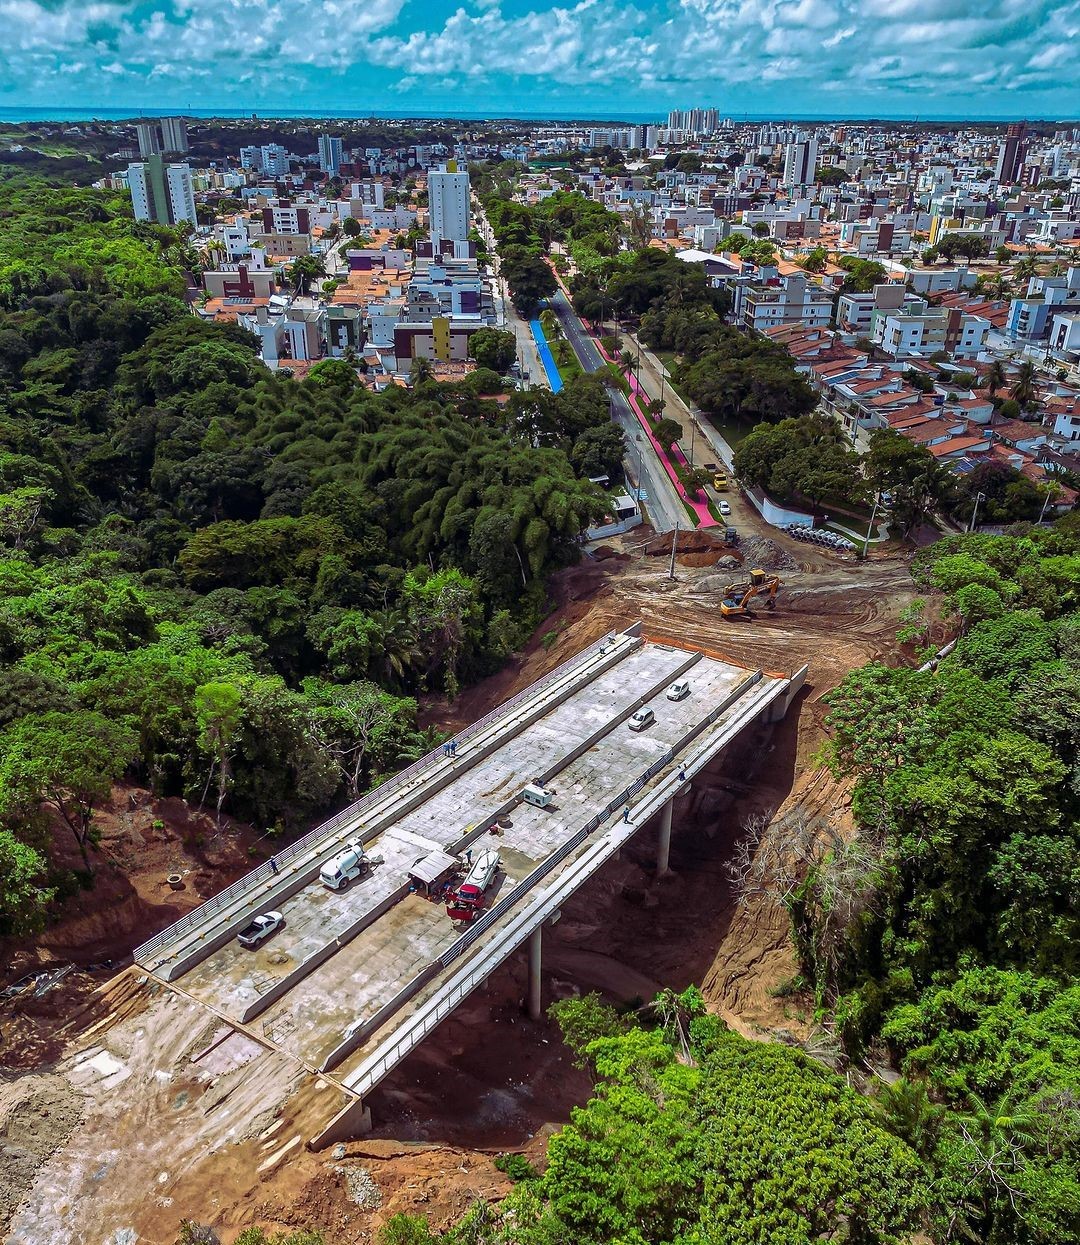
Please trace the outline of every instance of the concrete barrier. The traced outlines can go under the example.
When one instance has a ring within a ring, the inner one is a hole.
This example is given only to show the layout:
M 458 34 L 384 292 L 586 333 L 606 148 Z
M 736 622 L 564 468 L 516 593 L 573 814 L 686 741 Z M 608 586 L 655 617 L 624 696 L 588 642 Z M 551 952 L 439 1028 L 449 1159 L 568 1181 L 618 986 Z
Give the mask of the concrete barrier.
M 385 897 L 377 904 L 347 926 L 342 932 L 319 947 L 309 956 L 292 970 L 279 979 L 266 991 L 244 1009 L 240 1018 L 244 1024 L 254 1019 L 285 994 L 300 981 L 405 897 L 409 890 L 409 883 L 405 882 Z
M 194 933 L 199 927 L 193 927 L 193 937 L 185 940 L 189 949 L 170 963 L 156 963 L 152 960 L 140 965 L 166 982 L 175 980 L 225 945 L 246 926 L 255 914 L 271 910 L 300 891 L 318 875 L 322 861 L 317 861 L 294 875 L 280 875 L 281 882 L 267 884 L 251 895 L 253 901 L 230 917 L 223 926 L 209 925 L 199 933 Z
M 346 1030 L 343 1039 L 326 1057 L 320 1067 L 323 1072 L 329 1071 L 364 1043 L 370 1035 L 374 1032 L 412 998 L 429 981 L 443 968 L 439 961 L 434 961 L 404 986 L 370 1017 L 357 1022 Z
M 488 739 L 480 735 L 453 767 L 441 768 L 405 794 L 399 788 L 388 792 L 381 812 L 378 805 L 364 811 L 366 825 L 342 826 L 317 846 L 295 875 L 284 874 L 265 891 L 246 891 L 237 896 L 234 915 L 221 908 L 208 916 L 225 918 L 224 927 L 210 921 L 189 925 L 179 944 L 163 944 L 161 957 L 155 951 L 148 959 L 137 962 L 166 981 L 173 981 L 230 940 L 254 915 L 295 894 L 317 875 L 323 863 L 347 841 L 358 840 L 366 844 L 376 838 L 392 823 L 434 795 L 453 778 L 488 757 L 505 743 L 507 725 L 513 725 L 513 735 L 533 724 L 594 679 L 640 647 L 640 626 L 623 631 L 610 648 L 567 672 L 564 683 L 549 686 L 525 712 L 500 718 L 492 723 Z M 173 963 L 167 962 L 177 954 L 177 945 L 184 950 Z M 462 845 L 478 836 L 471 831 Z M 634 643 L 620 644 L 619 639 L 630 639 Z M 502 809 L 491 816 L 506 815 Z

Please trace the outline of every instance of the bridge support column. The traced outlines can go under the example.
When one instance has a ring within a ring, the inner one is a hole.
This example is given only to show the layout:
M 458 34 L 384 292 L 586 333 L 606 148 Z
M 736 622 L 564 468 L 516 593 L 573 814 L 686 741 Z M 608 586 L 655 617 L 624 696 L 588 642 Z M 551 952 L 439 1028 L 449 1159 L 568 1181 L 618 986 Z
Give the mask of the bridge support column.
M 674 798 L 672 796 L 667 802 L 662 810 L 657 848 L 656 871 L 658 877 L 665 875 L 669 870 L 670 849 Z
M 542 1013 L 542 926 L 538 926 L 530 935 L 529 944 L 529 985 L 528 1006 L 530 1018 L 534 1020 L 539 1020 Z

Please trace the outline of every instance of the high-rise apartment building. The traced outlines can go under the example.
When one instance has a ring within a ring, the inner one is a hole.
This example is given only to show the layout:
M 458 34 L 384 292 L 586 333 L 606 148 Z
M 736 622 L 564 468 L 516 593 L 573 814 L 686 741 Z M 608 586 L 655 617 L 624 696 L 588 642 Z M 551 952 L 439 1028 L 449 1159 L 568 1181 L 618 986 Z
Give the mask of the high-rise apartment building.
M 796 140 L 787 144 L 784 151 L 783 185 L 794 186 L 815 182 L 818 154 L 818 145 L 816 140 L 800 134 Z
M 715 108 L 705 109 L 696 108 L 687 110 L 672 110 L 668 115 L 668 129 L 682 131 L 696 135 L 706 137 L 713 135 L 719 129 L 719 114 Z
M 319 162 L 321 170 L 332 176 L 336 176 L 343 161 L 343 146 L 341 138 L 323 134 L 318 139 Z
M 437 242 L 441 240 L 467 241 L 470 226 L 469 177 L 467 172 L 458 171 L 456 162 L 450 160 L 445 167 L 429 173 L 428 182 L 430 225 L 431 237 Z
M 271 176 L 286 176 L 289 172 L 289 155 L 285 148 L 278 144 L 270 144 L 261 147 L 260 151 L 262 171 Z
M 166 153 L 177 154 L 186 153 L 189 149 L 186 122 L 182 117 L 167 117 L 161 119 L 162 151 Z
M 190 167 L 182 163 L 164 164 L 161 154 L 150 156 L 146 161 L 130 164 L 127 177 L 135 218 L 139 220 L 151 220 L 170 226 L 184 220 L 196 224 L 196 212 Z
M 146 158 L 160 153 L 162 149 L 159 129 L 156 123 L 150 122 L 139 122 L 136 127 L 138 146 L 140 156 Z
M 995 180 L 1000 185 L 1007 185 L 1019 181 L 1023 167 L 1026 151 L 1025 144 L 1026 126 L 1023 122 L 1010 124 L 1007 129 L 1006 136 L 1001 142 L 995 171 Z

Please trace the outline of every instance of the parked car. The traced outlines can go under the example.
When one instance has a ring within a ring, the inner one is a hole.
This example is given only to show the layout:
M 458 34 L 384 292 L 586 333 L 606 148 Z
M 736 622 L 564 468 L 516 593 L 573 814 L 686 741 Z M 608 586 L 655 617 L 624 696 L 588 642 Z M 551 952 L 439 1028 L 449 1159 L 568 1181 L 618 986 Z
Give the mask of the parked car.
M 320 880 L 323 885 L 332 890 L 340 890 L 350 881 L 363 875 L 370 868 L 361 842 L 350 842 L 345 849 L 324 865 L 320 871 Z
M 636 711 L 631 716 L 628 723 L 630 731 L 641 731 L 650 725 L 655 721 L 655 715 L 653 710 L 649 707 L 645 707 Z
M 482 904 L 485 892 L 494 879 L 500 864 L 500 857 L 498 852 L 488 847 L 480 851 L 463 882 L 458 886 L 455 897 L 459 904 L 475 907 Z
M 238 942 L 246 948 L 253 949 L 284 925 L 284 917 L 280 912 L 272 911 L 255 916 L 251 921 L 237 936 Z
M 731 508 L 730 503 L 724 500 L 718 501 L 718 508 L 721 515 L 728 516 L 731 514 Z
M 686 679 L 679 679 L 672 683 L 667 689 L 666 696 L 669 701 L 680 701 L 686 698 L 690 692 L 690 682 Z

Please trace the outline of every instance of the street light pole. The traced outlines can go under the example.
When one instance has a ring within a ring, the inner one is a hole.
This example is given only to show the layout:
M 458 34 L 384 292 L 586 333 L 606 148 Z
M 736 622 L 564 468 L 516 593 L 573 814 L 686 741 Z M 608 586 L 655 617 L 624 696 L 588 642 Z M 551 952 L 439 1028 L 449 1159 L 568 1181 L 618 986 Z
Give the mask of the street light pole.
M 985 500 L 985 494 L 979 490 L 976 494 L 972 516 L 967 530 L 972 533 L 975 529 L 975 525 L 978 508 L 980 501 Z

